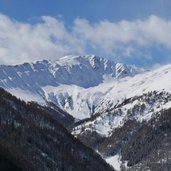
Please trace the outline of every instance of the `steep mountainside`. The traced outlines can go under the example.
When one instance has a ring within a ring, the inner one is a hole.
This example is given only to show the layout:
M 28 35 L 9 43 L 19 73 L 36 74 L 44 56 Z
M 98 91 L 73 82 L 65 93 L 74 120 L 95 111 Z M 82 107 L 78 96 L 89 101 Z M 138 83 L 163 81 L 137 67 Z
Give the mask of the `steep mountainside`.
M 145 171 L 148 167 L 148 170 L 153 171 L 169 170 L 170 171 L 171 167 L 171 122 L 171 94 L 164 92 L 158 92 L 154 91 L 146 94 L 129 99 L 125 99 L 121 104 L 117 104 L 114 108 L 110 109 L 104 113 L 98 113 L 88 119 L 82 120 L 75 124 L 75 126 L 73 129 L 73 134 L 79 139 L 87 145 L 98 151 L 107 161 L 113 165 L 116 170 L 140 170 Z M 120 166 L 116 168 L 116 162 Z
M 28 101 L 32 100 L 37 101 L 42 104 L 44 104 L 48 101 L 52 102 L 61 108 L 72 114 L 77 118 L 85 118 L 86 116 L 91 114 L 93 109 L 91 109 L 98 101 L 108 90 L 106 89 L 101 92 L 94 93 L 98 89 L 92 90 L 92 95 L 89 90 L 91 87 L 95 87 L 104 82 L 110 79 L 116 80 L 127 76 L 132 77 L 138 73 L 142 72 L 142 70 L 132 66 L 128 66 L 123 64 L 116 64 L 106 59 L 92 55 L 93 56 L 67 56 L 55 61 L 41 61 L 34 63 L 26 63 L 22 65 L 10 66 L 0 66 L 0 86 L 6 89 L 15 95 L 23 99 Z M 89 95 L 91 98 L 89 99 Z
M 171 64 L 158 69 L 137 75 L 132 78 L 124 78 L 116 81 L 100 84 L 98 88 L 103 90 L 109 86 L 109 90 L 93 109 L 93 113 L 91 116 L 81 120 L 76 123 L 73 129 L 73 134 L 87 145 L 96 150 L 104 156 L 108 162 L 112 164 L 116 170 L 123 170 L 126 166 L 128 170 L 145 170 L 147 169 L 151 171 L 162 170 L 166 170 L 170 169 L 170 160 L 171 158 L 169 149 L 171 145 L 170 140 L 170 124 L 164 124 L 169 120 L 171 104 Z M 129 156 L 127 156 L 127 151 L 129 151 Z M 159 157 L 155 157 L 158 153 Z
M 71 56 L 67 56 L 55 62 L 46 61 L 38 62 L 34 64 L 26 64 L 15 66 L 1 66 L 0 85 L 19 97 L 23 99 L 36 101 L 40 104 L 46 104 L 46 107 L 41 107 L 55 119 L 59 119 L 60 123 L 72 131 L 72 134 L 88 146 L 92 148 L 102 155 L 108 163 L 112 164 L 115 170 L 144 171 L 165 171 L 170 169 L 171 152 L 170 129 L 171 87 L 171 65 L 167 65 L 150 71 L 144 71 L 144 70 L 122 64 L 116 64 L 106 59 L 94 56 L 77 57 Z M 56 116 L 56 112 L 61 114 Z M 67 112 L 73 116 L 69 116 Z
M 165 92 L 171 93 L 171 65 L 167 65 L 154 70 L 137 74 L 133 77 L 126 77 L 118 79 L 107 79 L 102 83 L 96 86 L 87 88 L 79 87 L 75 85 L 61 85 L 57 87 L 51 86 L 47 86 L 43 88 L 46 93 L 45 95 L 48 100 L 53 102 L 58 105 L 62 108 L 66 110 L 75 117 L 81 119 L 87 118 L 97 113 L 103 113 L 107 110 L 111 109 L 117 104 L 122 103 L 126 99 L 132 98 L 136 96 L 140 96 L 144 94 L 148 93 L 152 91 Z
M 56 170 L 65 171 L 92 171 L 96 170 L 103 171 L 112 171 L 113 169 L 97 154 L 91 149 L 85 146 L 76 139 L 62 126 L 51 116 L 44 108 L 39 105 L 35 103 L 26 103 L 16 98 L 2 89 L 0 89 L 0 168 L 11 170 L 38 171 Z

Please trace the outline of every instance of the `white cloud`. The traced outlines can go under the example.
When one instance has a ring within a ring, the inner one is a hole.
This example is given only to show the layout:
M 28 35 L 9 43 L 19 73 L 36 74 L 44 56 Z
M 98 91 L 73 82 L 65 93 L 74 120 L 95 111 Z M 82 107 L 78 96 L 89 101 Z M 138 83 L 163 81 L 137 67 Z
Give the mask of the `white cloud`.
M 65 25 L 64 21 L 48 16 L 42 16 L 41 21 L 35 24 L 25 23 L 19 22 L 1 14 L 0 17 L 0 63 L 9 64 L 21 63 L 27 61 L 32 61 L 44 59 L 46 58 L 51 59 L 56 59 L 64 55 L 71 54 L 79 54 L 94 53 L 100 55 L 117 55 L 131 58 L 132 54 L 142 54 L 139 52 L 139 48 L 147 48 L 155 46 L 161 46 L 170 50 L 171 50 L 171 36 L 170 32 L 171 28 L 171 21 L 155 16 L 151 16 L 148 18 L 143 20 L 127 21 L 121 21 L 116 23 L 107 21 L 102 21 L 93 24 L 84 19 L 79 18 L 75 19 L 72 26 L 69 28 Z M 151 55 L 143 55 L 144 58 Z
M 49 58 L 54 59 L 64 55 L 68 53 L 82 53 L 84 48 L 81 41 L 68 32 L 65 27 L 63 22 L 51 17 L 43 17 L 41 22 L 33 25 L 28 23 L 23 23 L 12 20 L 7 17 L 3 15 L 0 15 L 0 63 L 4 63 L 9 64 L 19 63 L 27 61 L 39 60 L 45 58 Z

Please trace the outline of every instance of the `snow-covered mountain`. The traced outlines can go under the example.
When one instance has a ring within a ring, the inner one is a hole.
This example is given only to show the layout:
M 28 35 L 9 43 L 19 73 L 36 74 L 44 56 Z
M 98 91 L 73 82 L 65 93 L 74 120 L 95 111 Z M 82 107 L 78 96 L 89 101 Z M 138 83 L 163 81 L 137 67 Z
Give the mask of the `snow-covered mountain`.
M 109 90 L 102 98 L 94 108 L 93 115 L 90 117 L 77 122 L 73 130 L 73 134 L 87 145 L 95 149 L 104 156 L 108 162 L 112 164 L 116 170 L 120 170 L 120 167 L 125 167 L 124 163 L 128 161 L 129 165 L 139 164 L 137 168 L 141 169 L 140 165 L 145 169 L 149 161 L 154 163 L 154 166 L 162 160 L 166 161 L 168 157 L 171 153 L 170 150 L 169 130 L 171 123 L 167 124 L 167 120 L 169 121 L 171 105 L 171 65 L 167 65 L 157 69 L 139 74 L 133 77 L 128 77 L 110 82 L 106 82 L 99 85 L 97 89 L 105 90 L 105 88 Z M 162 145 L 155 147 L 160 141 Z M 162 141 L 165 138 L 160 138 L 164 135 L 166 140 Z M 129 147 L 132 142 L 132 148 Z M 165 154 L 160 156 L 159 154 Z M 164 169 L 167 166 L 163 166 Z M 136 170 L 134 167 L 132 170 Z M 132 160 L 132 156 L 134 156 Z
M 82 128 L 82 124 L 86 127 L 93 126 L 100 135 L 105 136 L 109 136 L 113 129 L 119 127 L 123 125 L 125 121 L 130 120 L 128 119 L 133 118 L 140 122 L 145 120 L 147 121 L 151 119 L 154 114 L 159 112 L 163 110 L 163 109 L 167 109 L 171 108 L 171 65 L 167 65 L 157 69 L 139 74 L 133 77 L 127 77 L 122 79 L 116 80 L 109 82 L 105 82 L 89 90 L 90 96 L 88 97 L 95 97 L 95 95 L 98 91 L 103 94 L 97 104 L 93 109 L 93 117 L 87 118 L 87 122 L 83 122 L 76 128 L 78 135 Z M 98 90 L 95 93 L 95 89 Z
M 170 144 L 170 140 L 167 135 L 170 135 L 171 105 L 171 65 L 161 66 L 160 68 L 149 71 L 119 63 L 116 63 L 106 59 L 92 55 L 88 56 L 67 56 L 55 61 L 49 61 L 45 60 L 34 63 L 26 63 L 21 65 L 11 66 L 0 65 L 0 86 L 11 92 L 14 95 L 28 101 L 37 101 L 38 103 L 46 105 L 51 104 L 55 105 L 71 114 L 76 118 L 72 131 L 72 133 L 84 143 L 99 152 L 109 163 L 113 164 L 116 170 L 120 170 L 120 166 L 123 167 L 131 166 L 135 167 L 148 166 L 149 162 L 158 164 L 166 158 L 163 154 L 171 157 Z M 153 149 L 154 144 L 159 144 L 159 142 L 163 142 L 157 146 Z M 136 170 L 134 167 L 129 169 Z
M 76 118 L 81 119 L 87 118 L 97 113 L 104 113 L 108 110 L 114 108 L 117 104 L 121 103 L 126 99 L 133 98 L 136 96 L 140 96 L 151 91 L 166 92 L 171 93 L 171 65 L 164 66 L 154 70 L 145 72 L 145 70 L 119 63 L 115 63 L 109 60 L 93 55 L 89 55 L 85 56 L 66 56 L 55 61 L 39 61 L 35 63 L 26 63 L 21 65 L 11 66 L 0 65 L 0 86 L 6 89 L 16 96 L 28 101 L 36 101 L 41 104 L 47 104 L 47 102 L 52 102 L 72 115 Z
M 25 100 L 30 101 L 30 100 L 40 102 L 38 103 L 45 104 L 47 100 L 52 102 L 61 108 L 67 111 L 72 114 L 77 118 L 83 118 L 87 117 L 94 112 L 94 108 L 98 103 L 108 92 L 111 88 L 111 83 L 109 87 L 106 83 L 104 88 L 103 83 L 106 81 L 108 85 L 109 80 L 113 80 L 115 84 L 116 80 L 127 77 L 132 77 L 139 73 L 141 73 L 143 70 L 135 67 L 113 62 L 104 58 L 98 57 L 94 55 L 89 55 L 85 56 L 66 56 L 55 61 L 49 61 L 45 60 L 34 63 L 25 63 L 21 65 L 11 66 L 0 65 L 0 86 L 6 89 L 15 95 Z

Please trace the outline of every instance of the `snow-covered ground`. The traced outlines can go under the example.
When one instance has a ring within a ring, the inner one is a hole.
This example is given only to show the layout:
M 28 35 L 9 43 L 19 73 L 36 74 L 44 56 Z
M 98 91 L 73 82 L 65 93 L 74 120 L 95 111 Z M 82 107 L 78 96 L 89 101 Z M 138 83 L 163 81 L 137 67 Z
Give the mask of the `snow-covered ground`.
M 121 79 L 103 83 L 98 86 L 91 88 L 91 90 L 95 95 L 96 90 L 107 91 L 101 96 L 99 96 L 98 105 L 94 109 L 94 114 L 101 114 L 93 120 L 87 122 L 75 128 L 73 134 L 80 134 L 83 126 L 87 130 L 95 130 L 99 134 L 106 137 L 110 135 L 113 129 L 122 126 L 127 119 L 133 118 L 140 122 L 144 120 L 149 121 L 153 115 L 159 113 L 163 109 L 171 108 L 171 65 L 167 65 L 155 70 L 139 74 L 133 77 L 128 77 Z M 133 98 L 129 103 L 123 104 L 124 100 Z M 132 111 L 136 111 L 134 115 Z M 129 116 L 129 114 L 130 113 L 133 115 Z M 151 94 L 150 96 L 150 92 L 154 92 Z
M 121 164 L 122 164 L 121 160 L 121 156 L 118 154 L 114 155 L 116 156 L 109 157 L 105 159 L 107 163 L 108 163 L 112 166 L 113 166 L 116 171 L 120 171 L 121 169 Z
M 113 82 L 113 87 L 105 96 L 102 101 L 98 109 L 99 111 L 101 106 L 102 111 L 109 101 L 113 101 L 116 104 L 118 100 L 121 100 L 135 96 L 141 95 L 141 94 L 156 90 L 157 91 L 163 91 L 170 92 L 171 94 L 171 65 L 167 65 L 158 69 L 147 72 L 140 74 L 137 75 L 132 78 L 128 77 L 118 80 Z

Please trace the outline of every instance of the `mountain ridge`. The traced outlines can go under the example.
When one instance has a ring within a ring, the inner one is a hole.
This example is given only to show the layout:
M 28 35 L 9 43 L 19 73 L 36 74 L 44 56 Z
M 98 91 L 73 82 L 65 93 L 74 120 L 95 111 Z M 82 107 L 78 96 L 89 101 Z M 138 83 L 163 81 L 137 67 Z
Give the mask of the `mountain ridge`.
M 55 93 L 57 89 L 63 86 L 63 90 L 68 86 L 73 86 L 74 90 L 70 90 L 75 94 L 72 96 L 79 96 L 78 91 L 84 90 L 95 87 L 104 82 L 106 80 L 115 79 L 117 80 L 129 76 L 131 77 L 143 71 L 143 70 L 135 67 L 122 64 L 117 64 L 111 61 L 104 58 L 93 55 L 88 55 L 86 56 L 66 56 L 55 61 L 51 61 L 45 60 L 34 63 L 25 63 L 21 65 L 9 66 L 0 66 L 0 86 L 6 89 L 15 95 L 19 97 L 23 98 L 28 101 L 37 101 L 42 104 L 46 104 L 46 101 L 50 101 L 52 102 L 61 108 L 72 114 L 78 114 L 80 110 L 75 108 L 76 101 L 71 97 L 70 92 L 60 92 Z M 93 112 L 89 109 L 89 104 L 82 104 L 86 108 L 84 113 L 89 114 Z M 54 90 L 53 92 L 49 92 L 49 90 Z M 97 97 L 93 97 L 98 99 L 98 94 Z

